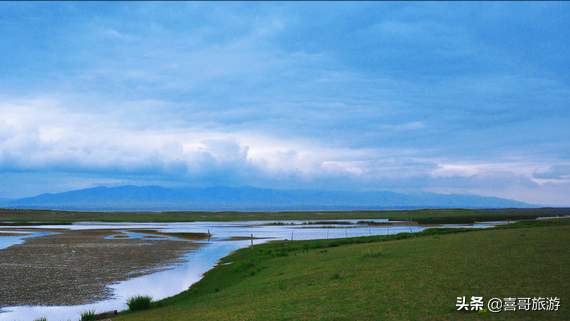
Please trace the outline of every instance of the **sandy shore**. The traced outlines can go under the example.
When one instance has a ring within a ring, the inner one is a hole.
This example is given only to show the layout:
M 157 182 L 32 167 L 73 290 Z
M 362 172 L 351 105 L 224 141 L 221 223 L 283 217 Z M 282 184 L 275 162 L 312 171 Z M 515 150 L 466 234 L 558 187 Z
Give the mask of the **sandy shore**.
M 154 272 L 179 261 L 184 254 L 202 245 L 185 240 L 173 240 L 150 238 L 137 239 L 121 237 L 126 235 L 119 231 L 109 230 L 58 230 L 58 234 L 29 238 L 22 244 L 14 245 L 0 251 L 0 307 L 27 305 L 78 305 L 91 303 L 109 298 L 112 294 L 107 285 Z M 108 236 L 120 236 L 108 239 L 104 238 Z

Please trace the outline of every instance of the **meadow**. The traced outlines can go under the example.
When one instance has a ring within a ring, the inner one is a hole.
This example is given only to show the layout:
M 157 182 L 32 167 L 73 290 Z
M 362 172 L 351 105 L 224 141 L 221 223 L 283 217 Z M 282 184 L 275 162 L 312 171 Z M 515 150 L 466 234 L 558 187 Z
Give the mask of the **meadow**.
M 138 312 L 123 311 L 116 320 L 363 320 L 569 320 L 570 248 L 570 218 L 519 222 L 490 229 L 431 229 L 416 233 L 402 233 L 395 235 L 326 240 L 269 242 L 240 250 L 226 257 L 188 290 L 176 296 L 152 303 L 149 310 Z M 485 304 L 492 298 L 557 297 L 560 303 L 559 311 L 504 311 L 495 314 L 487 310 L 475 311 L 458 311 L 458 297 L 466 297 L 468 303 L 471 296 L 483 297 Z

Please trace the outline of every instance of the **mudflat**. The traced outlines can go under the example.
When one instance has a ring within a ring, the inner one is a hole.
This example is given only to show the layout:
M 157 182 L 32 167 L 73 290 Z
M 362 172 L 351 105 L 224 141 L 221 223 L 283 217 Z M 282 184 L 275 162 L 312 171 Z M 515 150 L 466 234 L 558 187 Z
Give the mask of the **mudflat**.
M 56 234 L 27 238 L 23 244 L 14 245 L 0 251 L 0 307 L 30 305 L 38 305 L 51 306 L 88 304 L 110 298 L 113 294 L 108 285 L 165 269 L 182 260 L 184 254 L 199 248 L 202 244 L 186 240 L 143 238 L 129 238 L 121 230 L 58 230 Z

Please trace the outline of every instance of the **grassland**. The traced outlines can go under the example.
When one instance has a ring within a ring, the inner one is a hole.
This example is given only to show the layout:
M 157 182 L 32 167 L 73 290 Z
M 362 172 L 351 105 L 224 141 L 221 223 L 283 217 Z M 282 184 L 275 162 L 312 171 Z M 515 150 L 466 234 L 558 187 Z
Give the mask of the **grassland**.
M 489 319 L 510 320 L 570 320 L 570 269 L 570 219 L 526 221 L 486 230 L 444 229 L 431 229 L 418 233 L 343 239 L 284 242 L 272 242 L 240 250 L 223 259 L 220 265 L 208 272 L 203 279 L 181 294 L 152 304 L 152 309 L 142 312 L 122 312 L 114 321 L 153 320 L 485 320 Z M 560 297 L 560 311 L 522 311 L 494 313 L 456 310 L 457 297 L 482 296 L 486 303 L 490 298 L 549 297 Z
M 506 220 L 532 219 L 542 216 L 555 216 L 570 215 L 570 208 L 526 208 L 524 209 L 432 209 L 381 211 L 330 211 L 320 212 L 316 211 L 310 212 L 89 212 L 67 211 L 37 210 L 0 209 L 0 225 L 29 224 L 68 224 L 80 221 L 120 222 L 182 222 L 205 221 L 252 221 L 275 220 L 331 220 L 335 219 L 350 220 L 383 219 L 413 221 L 423 224 L 464 223 L 471 223 L 475 221 Z

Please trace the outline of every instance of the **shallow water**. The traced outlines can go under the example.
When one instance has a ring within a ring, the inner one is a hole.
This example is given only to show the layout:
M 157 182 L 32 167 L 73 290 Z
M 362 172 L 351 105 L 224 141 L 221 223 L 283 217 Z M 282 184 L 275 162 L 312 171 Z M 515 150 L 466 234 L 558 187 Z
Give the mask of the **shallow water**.
M 25 231 L 18 231 L 4 230 L 0 232 L 0 250 L 4 249 L 13 245 L 20 244 L 24 243 L 26 238 L 42 236 L 53 234 L 56 232 L 38 231 L 33 232 Z M 3 234 L 9 234 L 4 232 L 8 232 L 11 234 L 20 234 L 22 235 L 17 235 L 3 236 Z
M 148 295 L 158 300 L 177 294 L 187 289 L 198 280 L 221 259 L 233 251 L 250 245 L 252 240 L 227 241 L 233 237 L 245 237 L 250 238 L 253 234 L 255 244 L 277 239 L 292 239 L 297 240 L 338 238 L 373 235 L 396 234 L 402 232 L 416 232 L 429 228 L 420 226 L 371 226 L 353 225 L 358 220 L 338 220 L 353 223 L 349 225 L 335 224 L 302 224 L 315 221 L 287 221 L 285 225 L 266 225 L 277 223 L 273 221 L 256 222 L 203 222 L 181 223 L 109 223 L 83 222 L 72 225 L 53 226 L 34 226 L 36 231 L 32 235 L 0 237 L 0 249 L 24 242 L 26 237 L 35 237 L 56 233 L 49 230 L 60 229 L 87 230 L 92 229 L 108 229 L 120 231 L 134 238 L 144 237 L 144 233 L 137 233 L 128 230 L 139 229 L 149 229 L 167 233 L 180 232 L 188 232 L 211 233 L 212 237 L 209 241 L 199 241 L 207 244 L 198 250 L 185 254 L 182 262 L 168 267 L 170 269 L 131 279 L 110 285 L 114 295 L 112 299 L 91 304 L 75 306 L 28 306 L 6 307 L 0 309 L 0 320 L 33 320 L 44 317 L 48 320 L 79 320 L 82 312 L 94 310 L 98 313 L 113 310 L 127 310 L 126 300 L 135 295 Z M 468 227 L 483 228 L 496 225 L 492 223 L 480 223 L 471 225 L 445 225 L 445 227 Z M 366 220 L 378 222 L 387 222 L 387 220 Z M 12 227 L 3 231 L 11 231 Z

